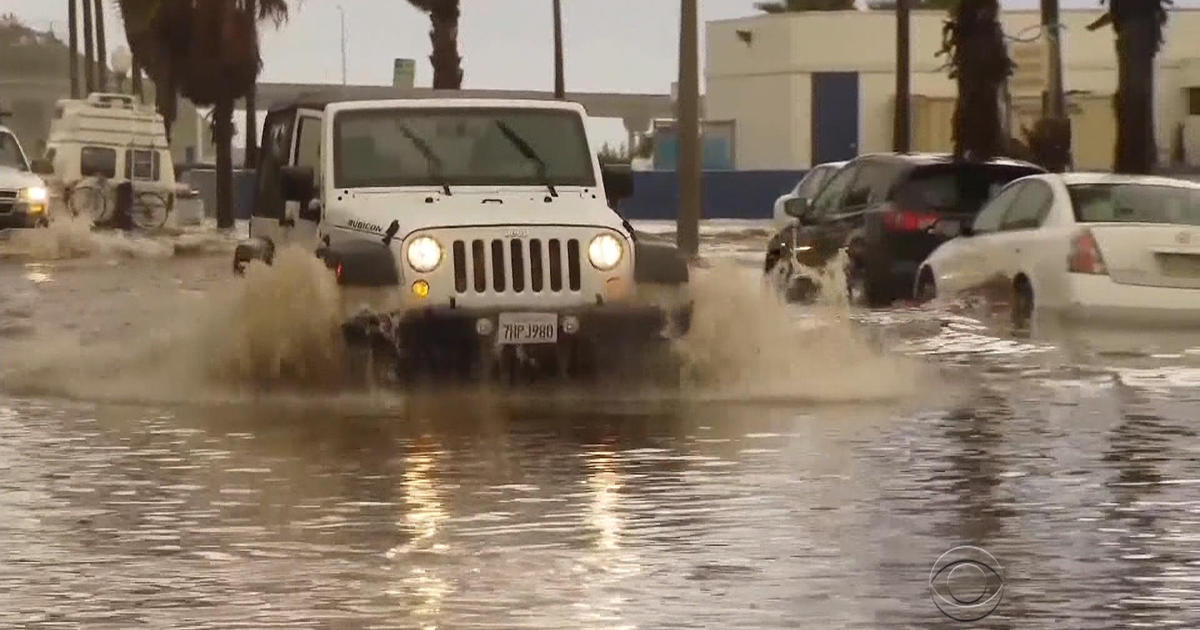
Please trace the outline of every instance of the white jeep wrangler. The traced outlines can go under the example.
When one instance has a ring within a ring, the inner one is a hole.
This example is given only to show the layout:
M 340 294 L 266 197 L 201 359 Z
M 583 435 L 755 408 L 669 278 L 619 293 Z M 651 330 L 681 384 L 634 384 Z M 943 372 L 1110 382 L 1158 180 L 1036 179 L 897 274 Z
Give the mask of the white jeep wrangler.
M 418 99 L 359 101 L 313 99 L 270 111 L 266 119 L 249 240 L 238 246 L 233 263 L 237 272 L 252 258 L 270 262 L 275 251 L 289 243 L 309 247 L 330 266 L 343 285 L 391 287 L 400 307 L 351 319 L 344 327 L 348 339 L 386 358 L 396 373 L 435 371 L 477 376 L 532 368 L 565 373 L 607 371 L 608 360 L 662 355 L 667 339 L 689 328 L 688 266 L 672 244 L 646 242 L 613 207 L 633 191 L 629 167 L 601 166 L 584 130 L 586 113 L 579 104 L 544 100 Z

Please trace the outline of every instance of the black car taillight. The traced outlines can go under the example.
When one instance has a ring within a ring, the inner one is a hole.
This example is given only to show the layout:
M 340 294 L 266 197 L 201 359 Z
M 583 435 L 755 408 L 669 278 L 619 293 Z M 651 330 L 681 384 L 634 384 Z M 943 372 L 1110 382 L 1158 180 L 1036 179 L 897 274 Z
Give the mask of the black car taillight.
M 938 222 L 942 216 L 937 212 L 921 211 L 895 208 L 882 213 L 882 218 L 885 229 L 895 232 L 920 232 L 928 229 Z

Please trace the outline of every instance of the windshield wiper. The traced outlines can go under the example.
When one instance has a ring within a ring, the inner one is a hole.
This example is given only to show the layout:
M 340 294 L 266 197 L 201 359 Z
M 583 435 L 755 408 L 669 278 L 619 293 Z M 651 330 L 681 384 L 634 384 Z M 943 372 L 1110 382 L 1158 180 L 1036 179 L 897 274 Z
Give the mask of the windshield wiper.
M 538 175 L 544 185 L 548 188 L 551 195 L 557 198 L 558 194 L 555 187 L 547 175 L 548 169 L 546 163 L 526 141 L 502 120 L 497 119 L 495 123 L 505 136 L 517 147 L 524 157 L 536 163 L 538 168 Z
M 412 142 L 427 160 L 434 171 L 434 176 L 441 182 L 444 192 L 448 197 L 452 195 L 448 182 L 445 179 L 443 173 L 443 162 L 434 152 L 426 141 L 414 132 L 406 124 L 400 123 L 398 127 L 402 134 Z

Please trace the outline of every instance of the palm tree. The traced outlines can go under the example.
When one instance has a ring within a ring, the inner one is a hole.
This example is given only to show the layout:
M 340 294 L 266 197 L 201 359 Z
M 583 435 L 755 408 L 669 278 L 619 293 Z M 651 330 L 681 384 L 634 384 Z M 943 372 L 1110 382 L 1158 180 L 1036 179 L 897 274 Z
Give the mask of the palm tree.
M 218 229 L 233 228 L 232 167 L 233 110 L 236 100 L 247 94 L 256 81 L 262 67 L 258 37 L 258 20 L 273 19 L 278 26 L 288 17 L 287 0 L 259 0 L 256 13 L 248 13 L 238 0 L 205 0 L 190 7 L 191 15 L 189 45 L 180 68 L 180 92 L 197 105 L 212 105 L 214 142 L 216 146 L 217 202 Z
M 463 78 L 462 59 L 459 55 L 457 45 L 459 20 L 461 15 L 460 0 L 408 0 L 415 8 L 429 14 L 432 26 L 430 34 L 432 49 L 430 60 L 434 72 L 433 89 L 461 89 Z
M 78 7 L 77 0 L 68 0 L 69 54 L 69 66 L 71 98 L 79 98 L 78 63 Z
M 108 76 L 106 39 L 104 13 L 104 8 L 101 0 L 94 0 L 95 30 L 96 28 L 96 58 L 98 73 L 98 91 L 104 92 L 108 90 Z
M 1155 59 L 1161 48 L 1168 7 L 1174 4 L 1172 0 L 1108 0 L 1109 10 L 1102 18 L 1088 26 L 1088 30 L 1095 30 L 1109 24 L 1113 26 L 1116 36 L 1116 49 L 1118 60 L 1118 88 L 1114 100 L 1117 122 L 1117 141 L 1115 149 L 1114 170 L 1121 173 L 1147 174 L 1154 170 L 1157 160 L 1157 148 L 1155 136 L 1154 95 L 1154 79 Z
M 185 55 L 192 9 L 189 0 L 119 0 L 119 6 L 126 34 L 136 67 L 144 69 L 155 87 L 156 109 L 163 118 L 167 140 L 171 139 L 172 128 L 177 115 L 177 103 L 179 80 L 177 71 Z M 134 74 L 136 82 L 141 78 L 139 72 Z M 139 89 L 135 82 L 135 93 Z
M 943 49 L 937 54 L 949 56 L 950 77 L 957 80 L 958 96 L 953 119 L 955 159 L 986 160 L 1004 153 L 1007 142 L 1004 135 L 1000 107 L 1001 89 L 1011 74 L 1014 65 L 1008 55 L 1002 29 L 998 19 L 1000 8 L 998 0 L 962 0 L 951 9 L 943 33 Z

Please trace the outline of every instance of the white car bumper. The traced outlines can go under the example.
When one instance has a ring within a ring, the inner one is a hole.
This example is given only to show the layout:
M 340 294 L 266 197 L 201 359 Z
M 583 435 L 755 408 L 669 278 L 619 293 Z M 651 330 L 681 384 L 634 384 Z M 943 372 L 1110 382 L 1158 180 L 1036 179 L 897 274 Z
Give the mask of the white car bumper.
M 1067 281 L 1067 298 L 1063 310 L 1067 318 L 1091 321 L 1101 320 L 1119 322 L 1158 323 L 1170 325 L 1192 325 L 1200 327 L 1200 290 L 1175 288 L 1128 285 L 1115 283 L 1107 276 L 1078 274 L 1069 274 Z

